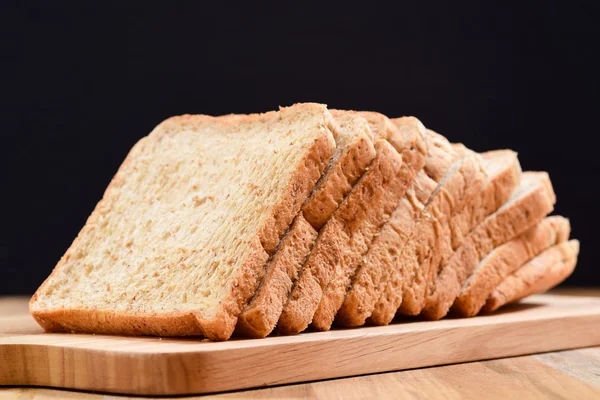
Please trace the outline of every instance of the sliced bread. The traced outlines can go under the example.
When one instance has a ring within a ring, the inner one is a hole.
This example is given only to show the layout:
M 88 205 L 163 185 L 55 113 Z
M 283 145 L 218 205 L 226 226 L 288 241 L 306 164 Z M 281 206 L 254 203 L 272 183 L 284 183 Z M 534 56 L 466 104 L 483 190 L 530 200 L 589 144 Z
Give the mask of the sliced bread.
M 329 281 L 342 256 L 340 252 L 346 250 L 345 239 L 351 236 L 356 227 L 356 222 L 364 218 L 368 210 L 367 205 L 379 202 L 393 179 L 402 165 L 402 160 L 400 156 L 386 140 L 380 140 L 375 143 L 377 154 L 367 171 L 359 180 L 355 187 L 366 188 L 362 190 L 353 189 L 331 218 L 320 231 L 313 249 L 306 260 L 300 272 L 279 318 L 277 328 L 280 333 L 287 334 L 299 333 L 308 327 L 321 298 L 324 288 Z M 339 230 L 345 230 L 346 238 L 339 235 Z
M 435 190 L 425 207 L 424 214 L 419 220 L 411 239 L 405 246 L 399 259 L 402 271 L 402 288 L 395 294 L 389 297 L 390 284 L 386 287 L 371 317 L 371 321 L 376 325 L 389 324 L 397 312 L 408 315 L 416 315 L 423 307 L 431 275 L 442 254 L 435 244 L 437 238 L 449 235 L 448 221 L 451 216 L 459 212 L 480 190 L 486 178 L 485 172 L 482 167 L 479 155 L 473 154 L 459 159 L 451 166 L 446 175 Z
M 509 150 L 486 152 L 479 159 L 487 177 L 480 190 L 469 195 L 462 208 L 455 211 L 448 210 L 444 211 L 449 218 L 436 218 L 436 224 L 425 224 L 420 229 L 421 237 L 426 239 L 422 242 L 426 252 L 434 248 L 433 255 L 425 258 L 428 262 L 421 262 L 420 268 L 426 272 L 423 285 L 427 287 L 425 297 L 429 296 L 434 281 L 439 272 L 462 242 L 471 229 L 504 204 L 519 184 L 521 176 L 521 170 L 516 153 Z M 424 300 L 413 305 L 409 299 L 408 303 L 403 301 L 398 312 L 405 315 L 418 315 L 426 304 Z M 454 149 L 463 157 L 474 156 L 476 153 L 461 144 L 453 144 Z
M 372 312 L 376 302 L 381 294 L 384 284 L 397 264 L 400 250 L 409 239 L 425 204 L 452 163 L 457 158 L 457 154 L 446 139 L 433 131 L 427 130 L 428 155 L 425 159 L 425 166 L 417 175 L 412 185 L 388 221 L 382 228 L 379 234 L 375 237 L 366 254 L 359 263 L 345 296 L 344 301 L 336 316 L 335 323 L 344 326 L 358 326 L 363 325 Z
M 236 327 L 236 334 L 247 337 L 258 338 L 265 337 L 271 333 L 276 325 L 284 304 L 287 300 L 291 289 L 306 258 L 310 252 L 317 237 L 317 231 L 305 219 L 302 213 L 300 213 L 282 240 L 277 250 L 268 263 L 265 275 L 256 292 L 239 316 Z
M 570 229 L 569 219 L 559 216 L 552 216 L 546 218 L 519 236 L 496 248 L 481 260 L 471 275 L 464 284 L 458 297 L 452 307 L 452 314 L 463 317 L 471 317 L 477 315 L 487 299 L 498 285 L 508 276 L 525 263 L 550 247 L 568 240 Z
M 561 283 L 564 280 L 573 272 L 576 264 L 579 251 L 579 241 L 575 240 L 571 240 L 554 246 L 550 248 L 528 262 L 503 280 L 486 301 L 483 311 L 488 312 L 494 311 L 506 304 L 514 302 L 533 294 L 542 293 Z
M 452 214 L 450 210 L 444 210 L 442 218 L 435 218 L 435 224 L 425 222 L 420 229 L 420 238 L 425 238 L 421 243 L 425 251 L 432 251 L 432 255 L 425 258 L 425 262 L 421 261 L 419 268 L 427 273 L 423 285 L 427 286 L 426 297 L 428 297 L 433 289 L 435 279 L 443 267 L 464 240 L 465 236 L 486 217 L 497 210 L 509 199 L 511 194 L 519 185 L 522 172 L 516 153 L 509 150 L 489 151 L 481 155 L 480 161 L 487 177 L 480 191 L 472 194 L 462 208 Z M 425 305 L 425 301 L 415 304 L 403 301 L 399 309 L 399 314 L 410 315 L 416 315 L 420 313 Z M 454 149 L 463 157 L 472 156 L 476 154 L 461 144 L 453 144 Z M 414 254 L 412 263 L 416 263 Z
M 381 207 L 389 207 L 389 201 L 395 201 L 385 194 L 397 186 L 398 176 L 409 179 L 406 175 L 407 166 L 403 162 L 403 157 L 409 159 L 415 158 L 412 152 L 425 153 L 424 144 L 419 136 L 412 133 L 403 132 L 391 125 L 383 115 L 374 113 L 360 113 L 368 119 L 373 132 L 389 132 L 376 142 L 377 156 L 368 170 L 357 183 L 333 216 L 320 231 L 315 247 L 307 259 L 278 322 L 278 330 L 283 333 L 297 333 L 305 329 L 311 322 L 323 295 L 323 290 L 328 284 L 336 269 L 352 260 L 368 239 L 368 233 L 363 232 L 365 226 L 370 220 L 385 217 Z M 402 149 L 399 153 L 397 148 Z
M 241 309 L 255 291 L 264 271 L 266 263 L 322 173 L 336 145 L 332 134 L 334 120 L 323 104 L 299 104 L 276 112 L 239 116 L 212 117 L 206 116 L 184 116 L 168 119 L 134 146 L 76 239 L 30 302 L 30 312 L 46 330 L 121 334 L 178 335 L 203 335 L 214 340 L 225 340 L 232 334 Z
M 461 287 L 473 271 L 481 259 L 495 248 L 510 240 L 536 224 L 552 211 L 556 198 L 548 174 L 544 172 L 524 172 L 520 184 L 508 201 L 495 212 L 486 218 L 468 234 L 463 244 L 452 256 L 434 280 L 426 306 L 422 314 L 429 319 L 439 319 L 446 315 L 455 299 L 460 293 Z
M 317 237 L 317 232 L 331 216 L 376 155 L 373 141 L 374 135 L 366 119 L 356 112 L 352 111 L 330 110 L 338 127 L 334 135 L 337 144 L 336 149 L 325 171 L 303 206 L 295 224 L 288 233 L 287 240 L 282 241 L 278 250 L 267 266 L 267 272 L 252 299 L 239 316 L 237 331 L 240 335 L 251 337 L 264 337 L 273 331 L 299 272 Z M 376 137 L 385 135 L 386 127 L 375 126 Z
M 481 154 L 482 165 L 487 175 L 487 179 L 482 189 L 472 201 L 466 204 L 462 211 L 450 219 L 451 245 L 454 252 L 464 241 L 466 235 L 486 217 L 495 211 L 504 204 L 519 185 L 522 173 L 521 167 L 516 153 L 510 150 L 493 150 Z M 455 149 L 461 154 L 466 155 L 472 152 L 461 144 L 454 144 Z M 442 259 L 440 268 L 448 259 Z
M 427 152 L 425 145 L 426 141 L 426 131 L 420 121 L 412 117 L 405 117 L 398 120 L 396 125 L 404 141 L 402 148 L 399 152 L 402 156 L 403 165 L 380 201 L 371 205 L 368 210 L 366 216 L 351 235 L 347 236 L 345 248 L 340 248 L 341 259 L 324 291 L 322 298 L 312 320 L 312 327 L 318 330 L 329 330 L 338 311 L 342 304 L 353 275 L 361 259 L 366 253 L 374 237 L 379 234 L 383 226 L 389 219 L 410 186 L 414 180 L 416 174 L 423 168 Z M 339 234 L 342 238 L 346 235 L 343 228 L 339 227 Z
M 329 110 L 337 123 L 338 129 L 335 136 L 336 144 L 336 149 L 320 179 L 302 208 L 304 218 L 318 231 L 332 215 L 371 162 L 375 156 L 374 137 L 367 120 L 357 113 L 351 111 Z

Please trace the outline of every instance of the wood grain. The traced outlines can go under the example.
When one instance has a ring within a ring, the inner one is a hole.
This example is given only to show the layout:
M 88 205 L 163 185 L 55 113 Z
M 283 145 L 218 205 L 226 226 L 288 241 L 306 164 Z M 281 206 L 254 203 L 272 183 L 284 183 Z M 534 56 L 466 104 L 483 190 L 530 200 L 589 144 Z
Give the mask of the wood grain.
M 372 327 L 300 334 L 296 336 L 214 343 L 198 339 L 168 339 L 90 335 L 46 334 L 23 312 L 8 312 L 0 316 L 0 384 L 53 386 L 116 393 L 167 395 L 213 392 L 275 385 L 478 360 L 589 346 L 600 345 L 600 298 L 540 295 L 490 316 L 442 321 L 399 323 L 385 327 Z M 561 396 L 572 386 L 583 385 L 585 396 L 596 393 L 594 373 L 582 374 L 596 365 L 589 359 L 567 369 L 558 369 L 551 358 L 528 358 L 543 379 L 547 379 L 543 391 L 536 392 L 523 381 L 523 394 Z M 504 360 L 495 368 L 476 366 L 469 374 L 492 374 L 500 392 L 507 379 L 514 379 L 510 372 L 516 365 Z M 459 386 L 460 377 L 430 368 L 422 371 L 405 371 L 417 381 L 420 373 L 435 377 L 427 384 L 442 388 Z M 358 397 L 365 398 L 374 393 L 383 395 L 379 388 L 383 378 L 364 377 L 360 388 L 348 383 L 348 390 Z M 329 383 L 322 381 L 323 386 L 311 386 L 309 396 L 324 397 L 333 393 Z M 284 387 L 260 391 L 262 396 L 287 397 Z M 404 391 L 413 392 L 417 388 L 409 380 L 400 382 Z M 494 388 L 480 386 L 481 394 Z M 573 378 L 577 374 L 582 375 L 583 382 Z M 21 307 L 13 302 L 12 311 Z M 451 398 L 454 394 L 450 389 L 446 394 Z
M 333 398 L 356 399 L 381 399 L 392 398 L 415 399 L 501 399 L 514 398 L 531 399 L 540 398 L 595 399 L 600 398 L 600 369 L 597 365 L 600 360 L 600 348 L 587 348 L 536 355 L 476 362 L 413 370 L 378 374 L 300 384 L 288 385 L 262 389 L 223 393 L 199 397 L 185 397 L 185 399 L 279 399 L 304 398 L 327 399 Z M 140 399 L 140 397 L 116 396 L 40 388 L 0 388 L 0 400 L 47 400 L 52 399 L 115 400 Z M 589 381 L 582 375 L 563 374 L 561 369 L 582 356 L 593 357 L 596 364 L 590 368 L 584 368 L 581 372 L 584 376 L 595 377 Z M 558 367 L 558 369 L 537 360 L 541 356 L 551 356 Z M 182 399 L 181 397 L 173 398 L 160 399 Z

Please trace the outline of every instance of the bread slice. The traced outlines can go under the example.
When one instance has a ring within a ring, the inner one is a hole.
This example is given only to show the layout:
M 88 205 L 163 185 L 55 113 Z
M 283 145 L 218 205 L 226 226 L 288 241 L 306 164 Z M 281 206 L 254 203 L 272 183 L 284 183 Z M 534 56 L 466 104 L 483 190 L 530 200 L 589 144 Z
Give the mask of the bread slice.
M 377 155 L 369 169 L 360 179 L 335 213 L 320 231 L 315 247 L 307 259 L 278 322 L 278 330 L 284 334 L 297 333 L 305 329 L 311 322 L 323 295 L 323 291 L 328 284 L 336 269 L 342 265 L 353 262 L 370 240 L 369 236 L 376 228 L 378 218 L 385 218 L 384 211 L 395 198 L 386 192 L 396 193 L 402 182 L 410 179 L 410 168 L 408 163 L 404 164 L 403 159 L 420 159 L 412 153 L 426 154 L 420 131 L 416 134 L 411 131 L 403 133 L 388 123 L 386 118 L 380 114 L 370 113 L 360 113 L 366 116 L 374 132 L 393 132 L 376 141 Z M 377 115 L 382 122 L 379 127 L 372 121 Z M 403 150 L 399 153 L 392 143 Z
M 140 335 L 203 335 L 214 340 L 226 340 L 233 332 L 239 312 L 254 292 L 263 273 L 266 263 L 322 173 L 335 147 L 332 131 L 335 122 L 323 104 L 298 104 L 276 112 L 239 116 L 181 116 L 166 120 L 134 146 L 80 233 L 49 277 L 32 298 L 29 311 L 46 330 Z
M 325 171 L 302 208 L 304 218 L 318 231 L 332 215 L 375 157 L 374 136 L 366 119 L 358 113 L 350 111 L 330 110 L 338 126 L 337 136 L 335 134 L 336 149 Z
M 474 154 L 458 159 L 449 169 L 446 175 L 441 181 L 428 201 L 410 240 L 403 248 L 400 256 L 398 266 L 401 270 L 400 279 L 392 279 L 387 282 L 370 318 L 371 323 L 378 325 L 388 325 L 398 311 L 412 316 L 420 311 L 424 303 L 431 270 L 440 254 L 434 243 L 437 234 L 448 225 L 448 219 L 454 214 L 460 211 L 480 190 L 486 177 L 485 172 L 482 168 L 479 155 Z
M 477 315 L 495 288 L 508 276 L 525 263 L 550 247 L 568 240 L 570 229 L 569 219 L 559 216 L 552 216 L 546 218 L 514 239 L 496 248 L 481 260 L 471 275 L 464 284 L 458 297 L 452 307 L 452 314 L 463 317 L 471 317 Z
M 427 151 L 425 147 L 426 131 L 420 121 L 411 117 L 406 117 L 396 121 L 396 125 L 405 139 L 403 149 L 399 151 L 402 156 L 403 165 L 398 174 L 391 183 L 382 199 L 376 204 L 372 204 L 367 211 L 367 216 L 352 234 L 348 236 L 345 247 L 341 253 L 342 257 L 332 277 L 326 287 L 318 307 L 313 317 L 311 326 L 318 330 L 329 330 L 339 309 L 342 305 L 353 275 L 361 259 L 366 253 L 374 237 L 379 234 L 382 228 L 398 205 L 413 182 L 416 174 L 424 167 Z M 344 236 L 343 227 L 339 228 L 339 235 Z
M 385 283 L 396 266 L 400 250 L 409 239 L 425 204 L 452 163 L 458 156 L 448 141 L 440 135 L 427 129 L 428 152 L 423 170 L 418 173 L 413 183 L 388 221 L 382 228 L 379 234 L 375 237 L 366 254 L 359 263 L 345 296 L 344 301 L 336 316 L 335 323 L 344 326 L 361 326 L 371 314 Z
M 435 279 L 431 293 L 427 300 L 427 304 L 422 314 L 429 319 L 439 319 L 446 315 L 455 299 L 460 293 L 461 287 L 481 259 L 495 248 L 510 240 L 536 224 L 552 211 L 556 198 L 548 174 L 544 172 L 524 172 L 520 185 L 505 204 L 494 213 L 489 216 L 469 234 L 463 244 L 454 254 Z
M 289 334 L 301 332 L 309 325 L 322 295 L 322 290 L 328 282 L 338 264 L 340 256 L 339 252 L 345 249 L 344 238 L 338 236 L 338 230 L 346 228 L 350 233 L 354 228 L 349 217 L 355 215 L 360 219 L 365 214 L 364 205 L 378 202 L 381 198 L 402 164 L 400 157 L 387 141 L 380 140 L 375 144 L 377 155 L 370 167 L 357 184 L 368 189 L 360 192 L 353 190 L 340 206 L 333 216 L 320 231 L 314 248 L 309 255 L 302 268 L 279 318 L 277 328 L 280 333 Z
M 244 308 L 239 317 L 236 330 L 239 335 L 258 338 L 264 337 L 271 333 L 275 327 L 292 287 L 307 256 L 312 249 L 317 236 L 317 232 L 331 216 L 376 155 L 373 140 L 374 136 L 366 119 L 356 112 L 348 111 L 330 110 L 339 128 L 334 133 L 337 147 L 325 171 L 303 206 L 300 214 L 267 266 L 267 272 L 252 299 Z M 379 129 L 378 136 L 383 133 Z
M 554 246 L 542 253 L 525 264 L 515 272 L 504 279 L 499 286 L 495 289 L 487 300 L 485 305 L 482 311 L 489 312 L 494 311 L 506 304 L 514 302 L 533 294 L 542 293 L 561 283 L 564 280 L 573 272 L 576 264 L 579 251 L 579 241 L 575 240 L 571 240 Z
M 421 263 L 419 268 L 426 272 L 422 283 L 425 288 L 425 297 L 419 297 L 419 302 L 413 303 L 410 297 L 399 306 L 399 313 L 406 315 L 418 315 L 425 305 L 425 299 L 430 293 L 436 276 L 462 242 L 466 234 L 486 217 L 504 204 L 518 185 L 521 177 L 521 169 L 516 154 L 508 150 L 484 153 L 479 159 L 486 177 L 482 187 L 477 180 L 478 186 L 482 189 L 467 194 L 462 207 L 447 211 L 448 218 L 437 218 L 437 224 L 424 224 L 424 228 L 420 228 L 420 232 L 426 240 L 421 244 L 426 248 L 420 252 L 435 250 L 432 256 L 424 259 L 431 262 Z M 461 144 L 453 144 L 454 147 L 462 157 L 476 156 L 476 153 Z
M 455 215 L 449 220 L 450 226 L 450 234 L 452 253 L 463 243 L 466 235 L 486 217 L 494 212 L 506 202 L 520 183 L 522 172 L 520 164 L 516 153 L 510 150 L 493 150 L 481 154 L 482 165 L 487 175 L 487 179 L 482 189 L 473 200 L 466 205 L 459 214 Z M 464 156 L 474 153 L 461 144 L 452 144 L 458 153 Z M 440 268 L 449 260 L 442 258 Z
M 418 234 L 415 241 L 409 244 L 408 254 L 404 256 L 403 267 L 424 272 L 418 287 L 425 292 L 426 297 L 429 293 L 429 286 L 443 264 L 444 265 L 461 242 L 466 233 L 484 218 L 502 205 L 509 197 L 511 192 L 517 187 L 520 180 L 521 170 L 516 154 L 511 151 L 505 150 L 484 153 L 479 159 L 487 177 L 483 183 L 481 173 L 476 179 L 476 184 L 471 192 L 462 197 L 463 207 L 451 209 L 452 199 L 458 196 L 451 193 L 450 197 L 440 198 L 439 202 L 450 201 L 449 205 L 435 214 L 433 218 L 422 222 L 417 230 Z M 425 304 L 424 298 L 421 290 L 416 298 L 409 296 L 403 300 L 398 309 L 399 313 L 407 315 L 416 315 L 420 313 Z M 475 157 L 475 153 L 460 144 L 454 144 L 453 147 L 461 157 Z M 379 324 L 388 324 L 393 317 L 392 313 L 393 307 L 390 307 L 384 317 L 376 316 L 372 322 Z M 396 303 L 400 300 L 399 296 L 406 295 L 403 290 L 396 293 Z M 460 184 L 460 175 L 456 175 L 457 180 Z M 408 287 L 408 294 L 413 289 Z M 459 188 L 455 193 L 461 193 Z M 477 191 L 477 187 L 482 189 Z
M 288 297 L 291 289 L 306 258 L 312 249 L 317 236 L 317 231 L 304 218 L 301 212 L 296 218 L 290 229 L 283 238 L 276 252 L 267 265 L 266 273 L 258 289 L 239 316 L 236 327 L 236 334 L 247 337 L 262 338 L 270 334 L 276 326 L 284 304 Z
M 416 241 L 421 244 L 421 254 L 435 248 L 430 257 L 425 257 L 425 262 L 419 260 L 420 266 L 416 266 L 416 256 L 412 253 L 413 268 L 419 268 L 427 273 L 422 285 L 427 287 L 426 292 L 426 297 L 430 296 L 436 277 L 452 255 L 463 242 L 466 235 L 486 217 L 502 206 L 509 198 L 512 192 L 518 187 L 522 172 L 516 153 L 509 150 L 498 150 L 484 153 L 480 159 L 484 171 L 487 177 L 480 191 L 469 196 L 461 209 L 451 214 L 450 210 L 445 211 L 441 218 L 437 217 L 434 223 L 423 223 L 419 232 L 424 241 Z M 413 304 L 409 296 L 409 301 L 403 301 L 399 309 L 399 314 L 410 315 L 416 315 L 420 313 L 425 305 L 425 300 Z M 463 157 L 474 156 L 477 154 L 461 144 L 453 144 L 454 149 Z

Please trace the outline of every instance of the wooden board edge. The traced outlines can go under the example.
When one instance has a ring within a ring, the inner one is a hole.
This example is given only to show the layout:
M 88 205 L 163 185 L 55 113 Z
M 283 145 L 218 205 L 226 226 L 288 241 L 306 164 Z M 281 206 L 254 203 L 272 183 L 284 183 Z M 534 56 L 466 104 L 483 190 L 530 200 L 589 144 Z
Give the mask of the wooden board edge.
M 590 313 L 583 312 L 579 315 L 487 324 L 475 324 L 459 327 L 446 326 L 441 329 L 388 331 L 378 334 L 368 333 L 343 336 L 330 340 L 299 341 L 276 345 L 240 347 L 230 352 L 225 348 L 208 352 L 149 353 L 111 352 L 96 349 L 74 348 L 36 344 L 13 344 L 0 346 L 0 360 L 15 360 L 0 366 L 0 385 L 45 386 L 114 393 L 146 395 L 175 395 L 207 393 L 269 386 L 465 362 L 600 345 L 600 312 Z

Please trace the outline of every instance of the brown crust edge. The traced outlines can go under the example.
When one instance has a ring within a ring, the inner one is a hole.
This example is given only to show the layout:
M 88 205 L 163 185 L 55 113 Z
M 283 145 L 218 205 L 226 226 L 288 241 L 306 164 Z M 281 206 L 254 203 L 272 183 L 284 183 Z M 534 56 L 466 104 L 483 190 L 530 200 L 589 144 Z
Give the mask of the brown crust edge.
M 540 221 L 553 210 L 556 199 L 549 177 L 546 173 L 537 173 L 541 178 L 541 185 L 533 191 L 528 192 L 515 203 L 510 205 L 510 207 L 490 216 L 493 224 L 504 227 L 502 243 L 497 243 L 494 248 L 526 231 Z M 474 247 L 468 237 L 463 244 L 452 257 L 461 258 L 461 262 L 456 265 L 452 264 L 450 260 L 437 276 L 434 290 L 427 300 L 427 304 L 422 313 L 423 317 L 430 320 L 439 320 L 447 314 L 454 301 L 459 294 L 463 284 L 476 266 L 479 259 L 479 253 L 469 256 L 466 261 L 461 257 L 462 251 L 468 251 Z M 487 227 L 485 219 L 481 224 L 472 231 L 473 236 L 480 230 Z M 456 271 L 457 268 L 466 269 L 466 277 L 459 276 Z M 492 247 L 486 254 L 493 250 Z
M 560 216 L 549 216 L 517 237 L 495 249 L 479 263 L 473 273 L 465 283 L 453 305 L 451 311 L 454 315 L 465 317 L 472 317 L 477 315 L 486 302 L 486 300 L 501 281 L 521 266 L 547 249 L 568 239 L 570 228 L 569 220 Z M 499 262 L 504 268 L 497 266 Z M 475 274 L 481 268 L 480 273 Z
M 283 235 L 287 230 L 321 176 L 336 146 L 332 133 L 335 128 L 333 117 L 326 110 L 326 119 L 321 137 L 315 140 L 307 155 L 301 163 L 302 167 L 297 170 L 291 179 L 283 196 L 274 207 L 270 216 L 261 230 L 260 239 L 265 251 L 270 254 L 274 253 Z
M 302 207 L 302 212 L 306 220 L 318 231 L 330 218 L 365 170 L 376 155 L 373 143 L 365 132 L 357 132 L 357 140 L 352 145 L 348 147 L 346 152 L 337 159 L 328 171 L 323 175 Z
M 544 292 L 564 281 L 574 270 L 577 263 L 580 244 L 578 240 L 574 239 L 554 246 L 550 248 L 525 264 L 518 270 L 503 281 L 490 296 L 483 308 L 483 312 L 488 313 L 496 310 L 506 304 L 514 302 L 530 295 Z M 512 287 L 509 293 L 501 292 L 503 284 L 508 285 L 515 280 L 519 281 L 526 286 L 521 288 Z M 547 261 L 543 258 L 561 258 L 553 262 L 544 264 L 542 270 L 539 269 L 540 262 Z M 523 278 L 523 274 L 529 275 Z
M 362 189 L 375 192 L 386 175 L 395 175 L 401 164 L 401 157 L 387 141 L 381 140 L 376 143 L 376 148 L 381 148 L 368 170 L 361 178 L 331 218 L 321 230 L 313 249 L 301 271 L 281 314 L 278 324 L 278 332 L 285 334 L 293 334 L 301 332 L 308 327 L 317 308 L 325 287 L 332 275 L 334 266 L 330 261 L 331 256 L 335 259 L 340 258 L 334 242 L 338 235 L 337 223 L 345 225 L 348 216 L 363 213 L 364 202 L 354 200 L 358 197 L 362 198 Z
M 264 338 L 273 331 L 293 285 L 301 268 L 317 237 L 317 231 L 299 213 L 292 226 L 283 239 L 277 251 L 267 266 L 268 270 L 259 287 L 254 294 L 253 298 L 243 310 L 239 316 L 236 327 L 236 334 L 253 338 Z

